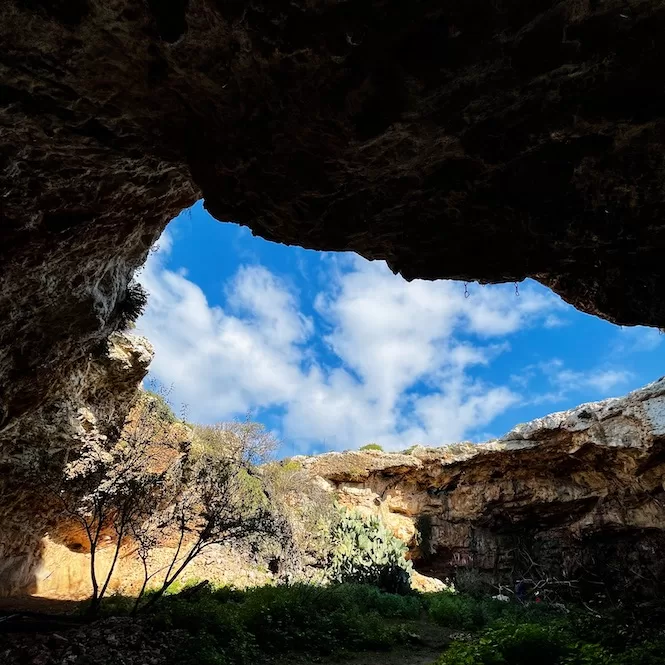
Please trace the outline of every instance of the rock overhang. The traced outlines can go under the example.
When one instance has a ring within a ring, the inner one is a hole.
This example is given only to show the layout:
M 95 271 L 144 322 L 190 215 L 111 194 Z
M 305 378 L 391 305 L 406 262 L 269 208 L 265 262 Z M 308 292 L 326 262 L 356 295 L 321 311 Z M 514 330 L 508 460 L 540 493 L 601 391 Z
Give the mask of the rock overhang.
M 459 0 L 400 3 L 371 0 L 238 3 L 232 0 L 179 0 L 175 2 L 10 0 L 1 6 L 0 207 L 0 428 L 22 420 L 31 410 L 57 398 L 73 368 L 117 328 L 131 276 L 171 217 L 200 197 L 215 218 L 240 222 L 270 240 L 322 250 L 351 250 L 371 259 L 382 259 L 408 279 L 452 278 L 494 283 L 534 277 L 580 309 L 622 324 L 665 325 L 664 241 L 665 106 L 663 102 L 665 4 L 659 0 L 584 2 Z

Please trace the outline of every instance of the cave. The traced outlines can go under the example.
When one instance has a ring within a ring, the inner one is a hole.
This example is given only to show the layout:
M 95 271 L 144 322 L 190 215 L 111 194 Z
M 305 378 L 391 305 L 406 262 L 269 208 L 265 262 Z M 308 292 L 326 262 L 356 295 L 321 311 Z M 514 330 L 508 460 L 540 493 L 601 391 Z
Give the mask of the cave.
M 131 280 L 170 219 L 199 199 L 215 219 L 240 223 L 267 240 L 319 250 L 355 252 L 368 259 L 380 259 L 406 279 L 450 279 L 490 284 L 534 279 L 580 310 L 620 325 L 665 327 L 663 241 L 665 133 L 664 6 L 654 0 L 465 0 L 394 3 L 377 0 L 239 3 L 234 0 L 184 0 L 165 3 L 140 0 L 7 0 L 0 8 L 0 412 L 1 530 L 16 536 L 1 545 L 0 556 L 11 568 L 7 590 L 29 586 L 30 563 L 40 552 L 17 507 L 30 514 L 39 498 L 26 480 L 38 473 L 41 453 L 58 463 L 65 451 L 89 437 L 112 436 L 121 423 L 150 359 L 149 348 L 132 346 L 120 333 L 131 292 Z

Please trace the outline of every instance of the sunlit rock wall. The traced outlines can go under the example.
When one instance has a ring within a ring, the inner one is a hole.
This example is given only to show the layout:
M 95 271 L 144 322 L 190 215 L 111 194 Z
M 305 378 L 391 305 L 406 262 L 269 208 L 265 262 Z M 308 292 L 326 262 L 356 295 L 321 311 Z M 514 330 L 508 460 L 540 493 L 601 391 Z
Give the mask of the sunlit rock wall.
M 301 460 L 311 472 L 321 477 L 344 505 L 380 515 L 409 546 L 417 569 L 445 578 L 455 576 L 460 570 L 471 569 L 488 578 L 507 583 L 521 576 L 543 579 L 578 580 L 580 588 L 600 583 L 611 593 L 659 593 L 665 584 L 665 378 L 627 396 L 586 405 L 520 425 L 499 440 L 480 445 L 460 444 L 445 448 L 417 448 L 410 455 L 369 452 L 331 453 Z

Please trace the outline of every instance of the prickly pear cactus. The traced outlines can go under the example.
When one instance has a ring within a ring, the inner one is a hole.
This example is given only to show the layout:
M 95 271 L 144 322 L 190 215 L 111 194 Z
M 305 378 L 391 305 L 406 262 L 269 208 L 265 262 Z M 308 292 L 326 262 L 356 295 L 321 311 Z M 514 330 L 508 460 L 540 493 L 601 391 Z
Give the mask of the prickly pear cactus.
M 352 512 L 345 514 L 333 528 L 332 537 L 332 558 L 329 574 L 330 581 L 338 583 L 360 583 L 371 584 L 391 593 L 406 593 L 410 590 L 412 570 L 412 563 L 405 559 L 406 546 L 382 525 L 377 517 L 364 517 L 357 513 Z

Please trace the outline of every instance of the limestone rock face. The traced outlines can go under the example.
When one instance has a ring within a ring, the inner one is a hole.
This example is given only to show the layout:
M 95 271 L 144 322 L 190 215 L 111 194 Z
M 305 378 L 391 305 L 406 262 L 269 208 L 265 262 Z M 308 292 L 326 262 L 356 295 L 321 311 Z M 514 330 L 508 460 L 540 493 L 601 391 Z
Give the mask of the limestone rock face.
M 88 356 L 71 375 L 61 400 L 32 412 L 29 418 L 18 421 L 7 434 L 10 442 L 0 448 L 0 596 L 35 589 L 44 546 L 43 539 L 55 524 L 54 519 L 58 512 L 56 495 L 64 464 L 74 459 L 81 446 L 87 442 L 104 442 L 117 436 L 152 358 L 152 349 L 146 339 L 117 332 L 110 337 L 108 347 Z
M 455 576 L 460 570 L 471 569 L 505 582 L 523 575 L 538 579 L 580 580 L 588 584 L 601 582 L 617 594 L 633 590 L 660 592 L 665 586 L 665 378 L 627 396 L 589 404 L 520 425 L 499 440 L 478 445 L 462 444 L 441 448 L 418 448 L 410 455 L 370 452 L 332 453 L 301 460 L 311 473 L 321 477 L 344 505 L 381 516 L 410 547 L 417 569 L 443 578 Z
M 665 3 L 661 0 L 463 0 L 410 2 L 313 0 L 239 2 L 235 0 L 4 0 L 0 11 L 0 438 L 11 441 L 5 429 L 37 409 L 58 403 L 86 355 L 119 326 L 129 279 L 168 220 L 201 195 L 215 218 L 240 222 L 270 240 L 329 250 L 353 250 L 371 259 L 382 258 L 407 278 L 458 278 L 497 282 L 535 277 L 581 309 L 626 324 L 665 324 L 663 284 L 665 129 L 662 89 L 665 82 Z

